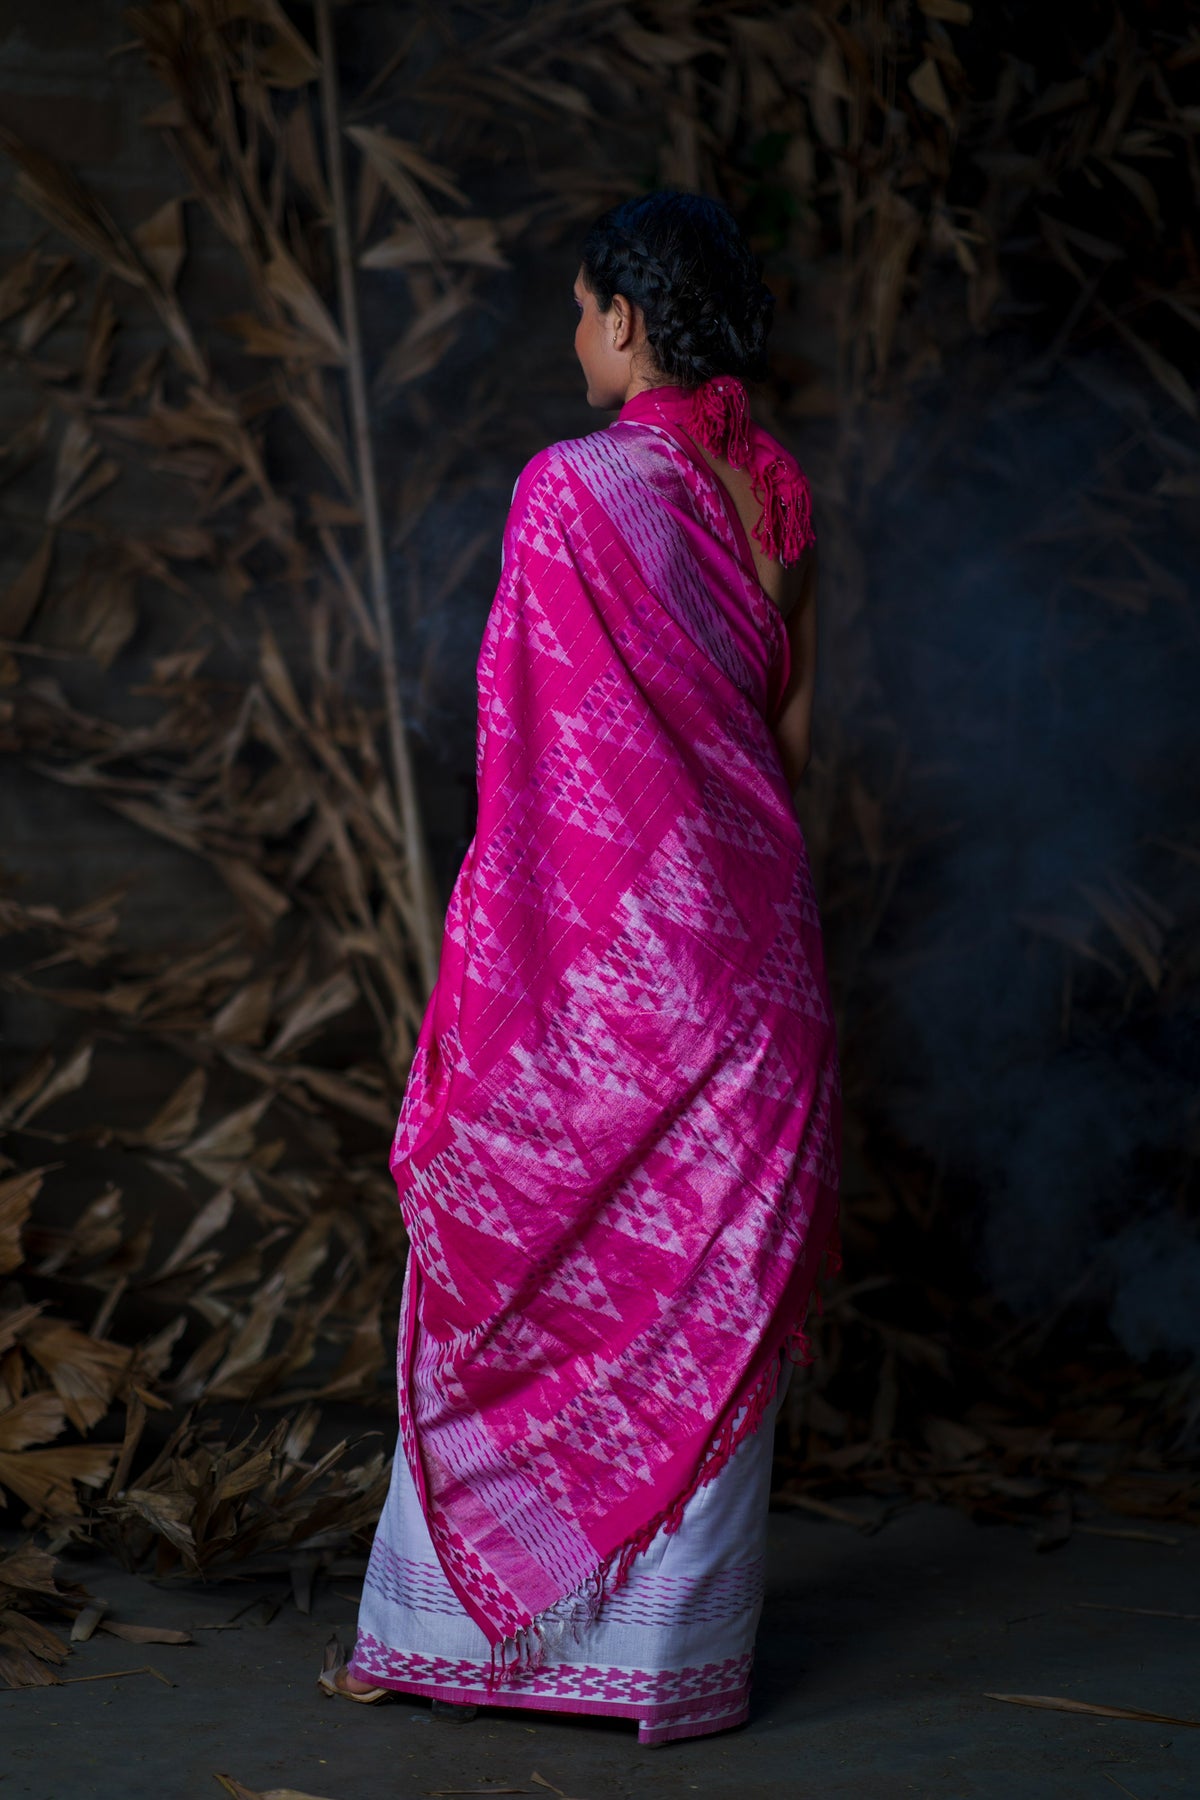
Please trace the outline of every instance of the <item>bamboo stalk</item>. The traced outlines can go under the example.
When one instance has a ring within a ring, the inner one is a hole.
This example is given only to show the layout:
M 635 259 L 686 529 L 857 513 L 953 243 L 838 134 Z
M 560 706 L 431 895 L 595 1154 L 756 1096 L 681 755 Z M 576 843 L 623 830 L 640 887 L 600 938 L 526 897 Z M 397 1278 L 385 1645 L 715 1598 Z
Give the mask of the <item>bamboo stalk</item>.
M 316 0 L 317 41 L 328 178 L 332 207 L 342 331 L 347 345 L 347 372 L 355 451 L 367 553 L 370 597 L 380 644 L 380 661 L 388 723 L 389 746 L 405 841 L 416 952 L 426 994 L 431 993 L 437 974 L 439 950 L 439 914 L 406 736 L 399 686 L 395 638 L 389 602 L 386 562 L 371 434 L 345 182 L 331 0 Z

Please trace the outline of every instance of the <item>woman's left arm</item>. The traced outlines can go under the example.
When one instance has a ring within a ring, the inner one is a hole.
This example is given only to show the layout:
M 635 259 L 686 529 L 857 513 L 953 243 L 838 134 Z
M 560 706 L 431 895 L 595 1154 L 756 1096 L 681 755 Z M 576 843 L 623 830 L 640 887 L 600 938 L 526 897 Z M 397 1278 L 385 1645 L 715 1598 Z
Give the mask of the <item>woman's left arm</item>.
M 779 748 L 785 776 L 794 793 L 811 758 L 811 732 L 817 644 L 817 550 L 814 542 L 808 546 L 799 562 L 789 570 L 795 598 L 786 616 L 791 658 L 791 674 L 772 728 Z

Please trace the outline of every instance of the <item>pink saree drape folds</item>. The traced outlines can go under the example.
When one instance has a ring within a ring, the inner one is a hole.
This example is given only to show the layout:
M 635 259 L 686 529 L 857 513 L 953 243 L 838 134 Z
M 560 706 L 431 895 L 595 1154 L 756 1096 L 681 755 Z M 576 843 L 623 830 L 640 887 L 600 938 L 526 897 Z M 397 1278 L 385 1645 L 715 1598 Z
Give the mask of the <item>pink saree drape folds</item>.
M 808 855 L 769 725 L 789 678 L 786 625 L 759 583 L 733 503 L 688 436 L 678 390 L 637 395 L 607 429 L 545 449 L 521 473 L 506 526 L 502 573 L 478 657 L 478 823 L 449 902 L 439 977 L 420 1032 L 390 1161 L 414 1258 L 400 1342 L 401 1439 L 436 1553 L 451 1587 L 500 1660 L 535 1660 L 554 1631 L 588 1620 L 652 1538 L 727 1461 L 770 1402 L 783 1346 L 805 1357 L 804 1319 L 823 1253 L 836 1268 L 841 1096 L 836 1041 Z M 774 439 L 742 421 L 777 500 L 789 466 Z M 783 499 L 804 493 L 795 467 Z

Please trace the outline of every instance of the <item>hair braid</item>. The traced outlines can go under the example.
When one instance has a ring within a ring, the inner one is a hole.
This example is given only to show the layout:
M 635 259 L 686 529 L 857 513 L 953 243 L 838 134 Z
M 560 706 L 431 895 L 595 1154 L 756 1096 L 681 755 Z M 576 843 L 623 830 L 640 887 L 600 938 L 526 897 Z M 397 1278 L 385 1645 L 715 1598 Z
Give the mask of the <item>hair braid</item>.
M 642 309 L 649 348 L 662 375 L 685 386 L 696 386 L 720 373 L 752 378 L 763 375 L 774 297 L 762 281 L 760 265 L 728 210 L 719 202 L 699 195 L 663 190 L 613 208 L 594 223 L 585 239 L 581 257 L 584 275 L 602 311 L 608 310 L 617 292 Z

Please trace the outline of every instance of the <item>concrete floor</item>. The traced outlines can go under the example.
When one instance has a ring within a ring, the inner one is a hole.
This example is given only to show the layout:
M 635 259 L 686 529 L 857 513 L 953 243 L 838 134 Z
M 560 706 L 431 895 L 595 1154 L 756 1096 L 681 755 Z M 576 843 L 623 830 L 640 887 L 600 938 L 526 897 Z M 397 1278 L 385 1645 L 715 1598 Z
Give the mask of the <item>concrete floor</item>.
M 1200 1534 L 1147 1525 L 1161 1543 L 1077 1533 L 1062 1549 L 1040 1555 L 1018 1528 L 974 1526 L 959 1514 L 929 1505 L 902 1512 L 874 1537 L 797 1514 L 772 1514 L 769 1596 L 759 1640 L 754 1712 L 748 1726 L 714 1738 L 642 1750 L 630 1724 L 489 1711 L 467 1726 L 433 1723 L 423 1702 L 399 1700 L 368 1709 L 322 1698 L 313 1682 L 331 1626 L 353 1638 L 353 1577 L 318 1586 L 310 1618 L 287 1602 L 268 1626 L 197 1632 L 196 1646 L 139 1648 L 102 1635 L 78 1647 L 62 1673 L 73 1678 L 152 1662 L 175 1686 L 142 1675 L 0 1694 L 0 1800 L 219 1800 L 218 1770 L 254 1788 L 292 1788 L 331 1800 L 404 1800 L 448 1790 L 523 1792 L 549 1800 L 549 1784 L 577 1800 L 743 1800 L 828 1800 L 1195 1800 L 1200 1794 L 1200 1730 L 1028 1709 L 984 1698 L 985 1691 L 1037 1693 L 1200 1718 L 1200 1621 L 1105 1608 L 1200 1614 Z M 283 1596 L 283 1582 L 166 1589 L 89 1560 L 76 1573 L 126 1621 L 194 1628 L 226 1621 L 258 1593 Z M 1113 1530 L 1143 1529 L 1115 1518 Z

